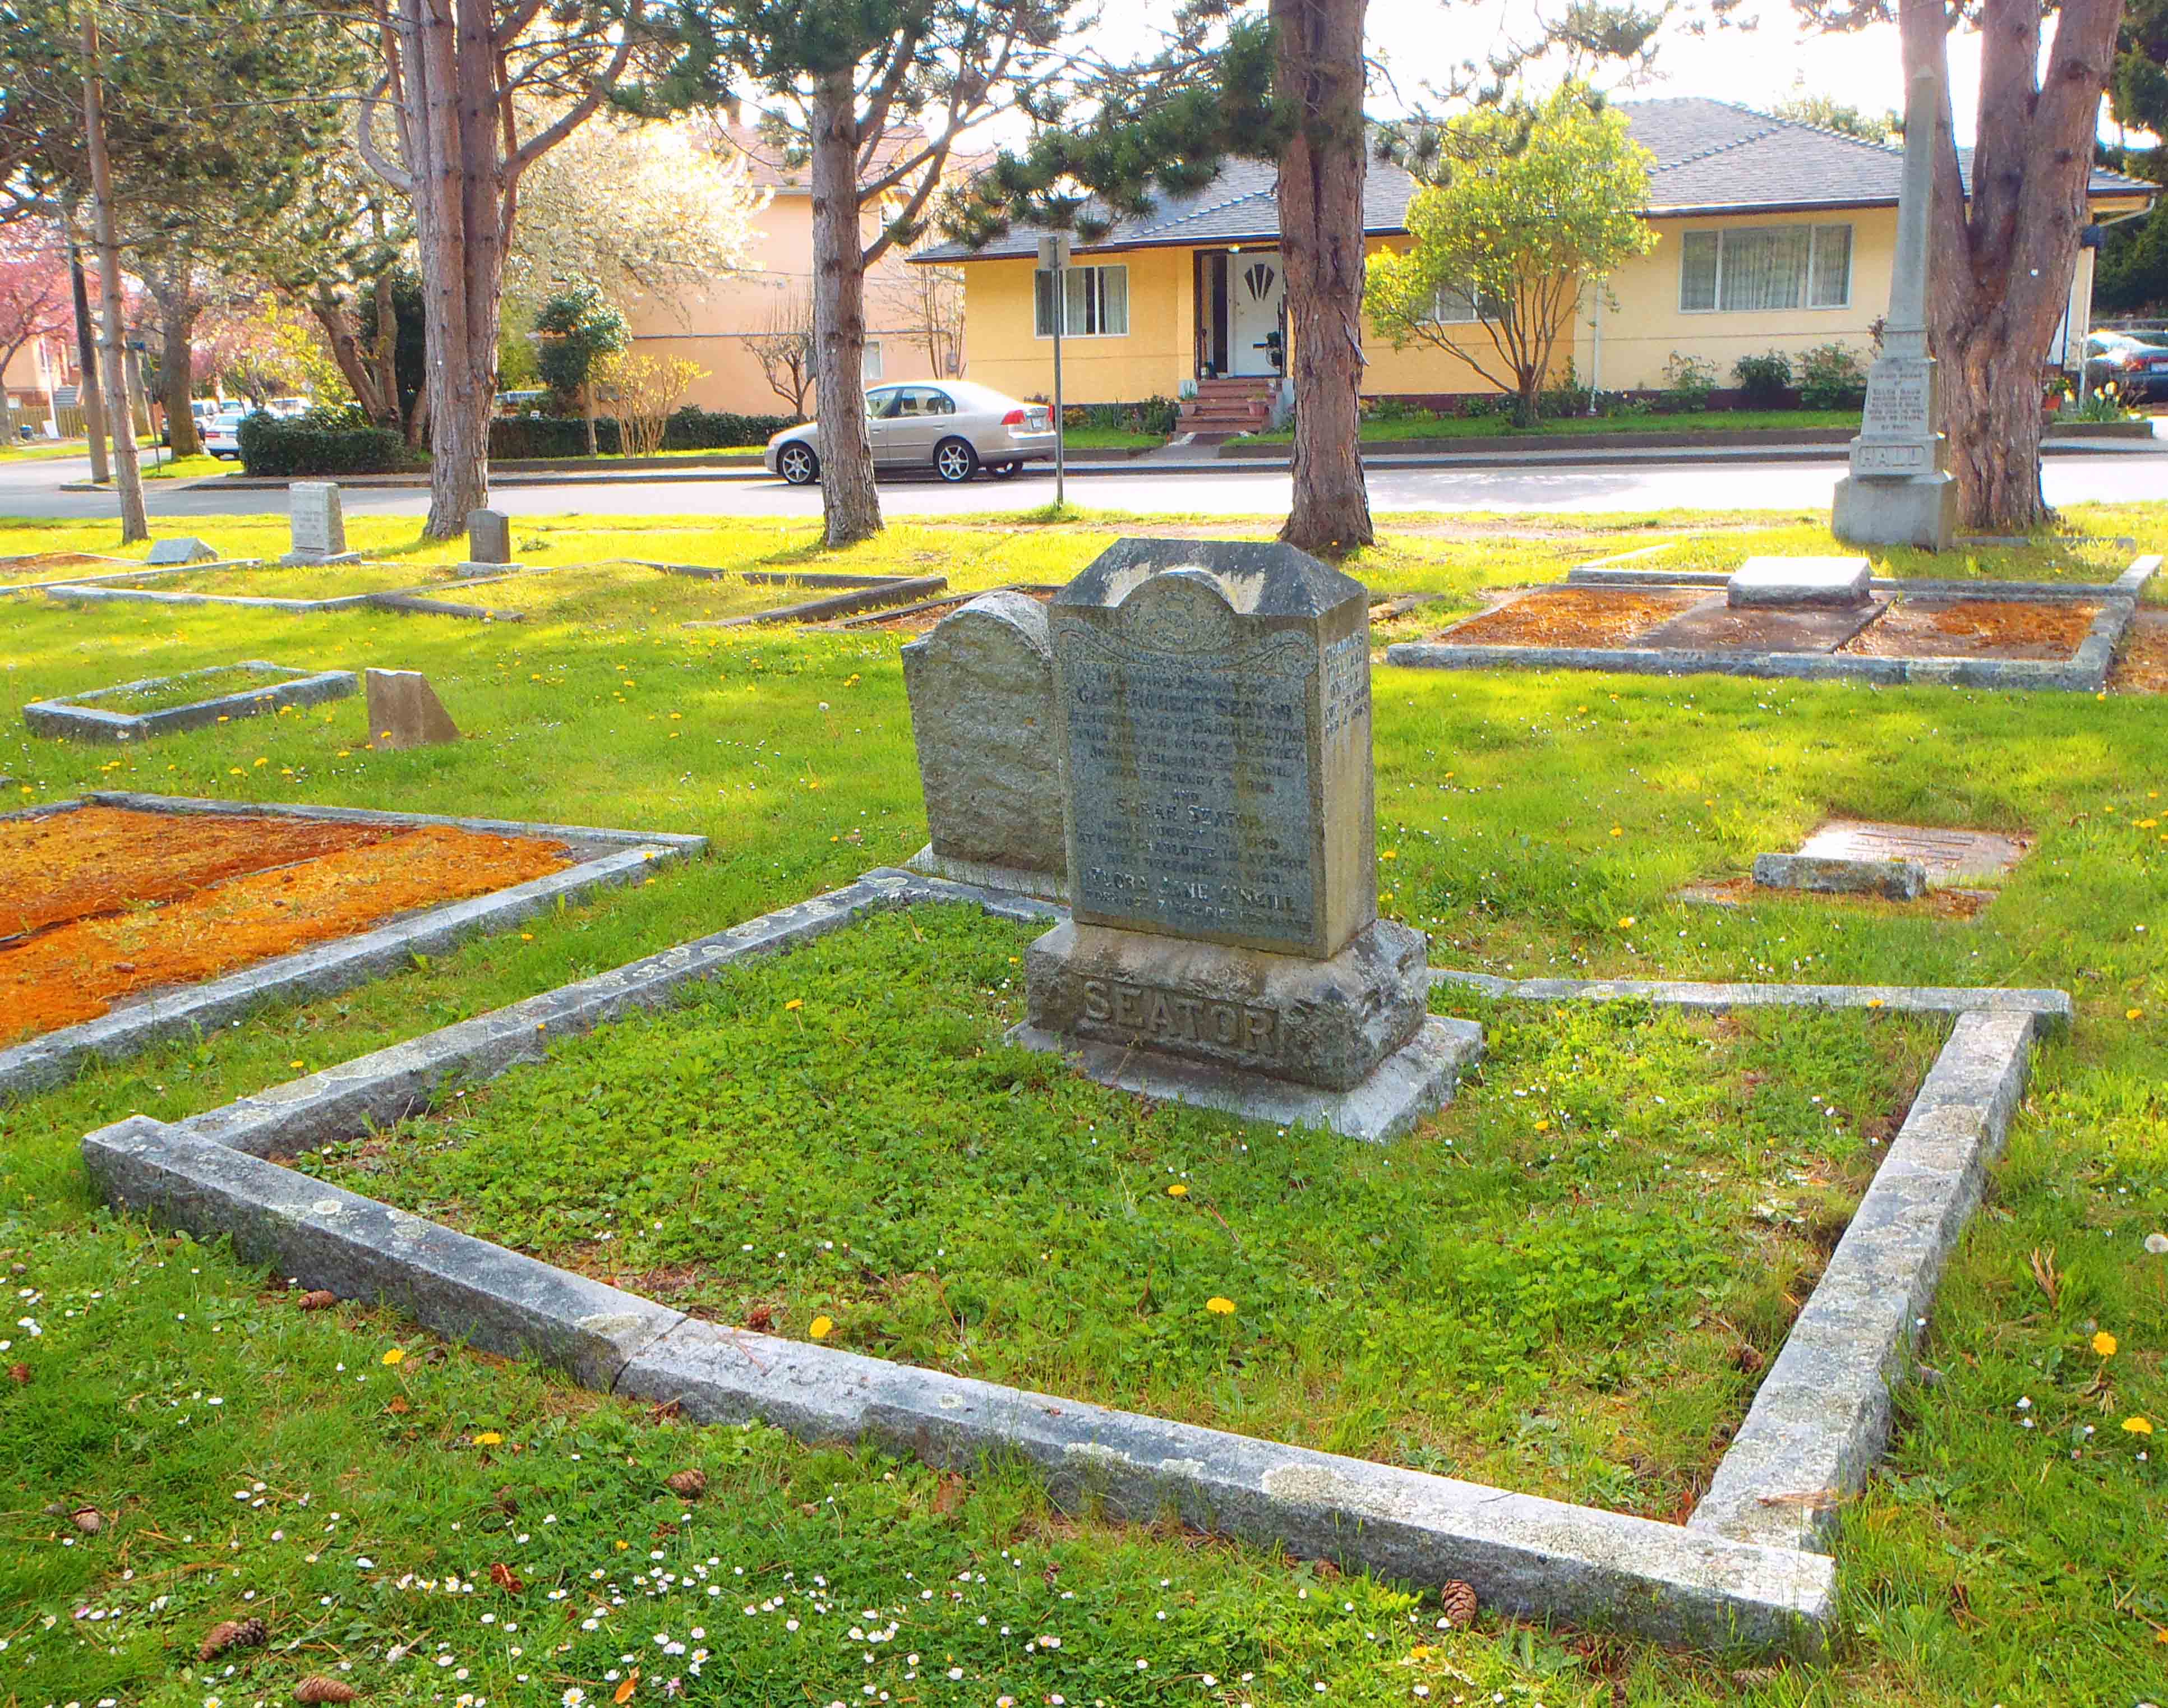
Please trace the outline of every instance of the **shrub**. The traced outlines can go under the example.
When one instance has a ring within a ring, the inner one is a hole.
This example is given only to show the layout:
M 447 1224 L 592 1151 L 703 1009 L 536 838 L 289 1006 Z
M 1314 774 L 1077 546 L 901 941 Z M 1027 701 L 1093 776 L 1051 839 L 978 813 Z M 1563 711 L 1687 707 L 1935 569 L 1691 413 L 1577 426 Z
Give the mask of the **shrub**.
M 244 472 L 252 476 L 311 477 L 395 472 L 409 465 L 412 459 L 400 433 L 370 424 L 354 411 L 312 410 L 299 418 L 278 418 L 259 411 L 242 419 L 236 435 Z
M 665 449 L 738 448 L 763 446 L 776 433 L 796 423 L 794 418 L 778 415 L 741 414 L 729 411 L 707 411 L 688 404 L 669 417 L 663 440 Z
M 1491 419 L 1511 415 L 1516 400 L 1504 394 L 1472 395 L 1461 399 L 1457 412 L 1461 419 L 1478 420 Z
M 588 454 L 585 422 L 577 417 L 524 416 L 492 420 L 490 425 L 490 455 L 493 460 L 585 457 Z M 620 440 L 618 423 L 612 418 L 598 417 L 595 423 L 598 453 L 611 455 L 619 450 Z
M 1434 412 L 1405 398 L 1387 395 L 1375 398 L 1366 407 L 1363 412 L 1369 420 L 1382 422 L 1424 422 L 1437 419 Z
M 1064 429 L 1087 428 L 1167 436 L 1174 431 L 1182 408 L 1178 401 L 1156 395 L 1135 403 L 1115 403 L 1064 406 Z
M 1743 357 L 1734 365 L 1734 378 L 1749 407 L 1772 408 L 1782 406 L 1792 385 L 1793 374 L 1790 358 L 1783 353 L 1772 350 L 1762 355 Z
M 1704 359 L 1674 351 L 1664 368 L 1665 389 L 1664 400 L 1666 409 L 1679 412 L 1697 412 L 1707 410 L 1719 376 L 1713 363 Z
M 1582 415 L 1587 412 L 1593 394 L 1591 388 L 1579 380 L 1573 363 L 1569 359 L 1564 377 L 1559 384 L 1546 388 L 1539 394 L 1538 412 L 1539 417 L 1555 418 Z
M 1815 346 L 1799 358 L 1799 394 L 1803 407 L 1823 410 L 1857 409 L 1864 404 L 1867 377 L 1857 354 L 1848 346 L 1837 341 Z

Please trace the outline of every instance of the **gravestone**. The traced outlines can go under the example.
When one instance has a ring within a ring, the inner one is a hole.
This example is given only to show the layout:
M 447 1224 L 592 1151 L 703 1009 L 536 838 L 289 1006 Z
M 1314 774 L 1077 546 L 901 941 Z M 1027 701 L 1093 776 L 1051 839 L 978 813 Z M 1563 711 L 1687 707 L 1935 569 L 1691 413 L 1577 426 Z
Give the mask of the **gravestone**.
M 279 560 L 282 565 L 291 565 L 354 562 L 359 555 L 347 551 L 340 488 L 333 482 L 294 482 L 289 486 L 290 551 Z
M 902 648 L 902 660 L 928 820 L 930 843 L 908 862 L 914 870 L 988 888 L 1060 899 L 1066 894 L 1066 862 L 1055 713 L 1054 663 L 1046 607 L 1026 595 L 1003 590 L 980 596 L 942 620 L 929 634 Z
M 1939 551 L 1950 547 L 1957 522 L 1957 490 L 1947 468 L 1947 443 L 1940 428 L 1936 363 L 1927 351 L 1926 308 L 1935 167 L 1942 113 L 1942 88 L 1937 72 L 1924 70 L 1910 82 L 1895 256 L 1881 353 L 1870 366 L 1860 434 L 1851 443 L 1849 470 L 1836 486 L 1831 525 L 1838 538 L 1852 544 L 1905 544 Z
M 1377 917 L 1367 590 L 1287 545 L 1125 539 L 1109 549 L 1054 600 L 1050 612 L 1072 917 L 1034 943 L 1026 955 L 1028 1017 L 1016 1042 L 1074 1054 L 1092 1075 L 1124 1087 L 1278 1122 L 1320 1125 L 1357 1138 L 1388 1138 L 1450 1098 L 1459 1067 L 1480 1048 L 1480 1030 L 1427 1016 L 1427 941 L 1420 931 Z
M 459 740 L 460 735 L 422 673 L 411 671 L 390 671 L 371 668 L 364 672 L 369 736 L 375 746 L 397 751 Z
M 182 565 L 216 560 L 219 554 L 209 544 L 196 537 L 176 537 L 156 541 L 151 548 L 146 562 L 151 566 Z
M 518 567 L 513 561 L 508 516 L 486 507 L 472 510 L 468 516 L 469 559 L 460 566 L 462 574 L 475 574 Z
M 1872 566 L 1868 558 L 1855 556 L 1751 556 L 1727 581 L 1727 603 L 1735 608 L 1802 607 L 1852 608 L 1868 604 L 1871 599 Z

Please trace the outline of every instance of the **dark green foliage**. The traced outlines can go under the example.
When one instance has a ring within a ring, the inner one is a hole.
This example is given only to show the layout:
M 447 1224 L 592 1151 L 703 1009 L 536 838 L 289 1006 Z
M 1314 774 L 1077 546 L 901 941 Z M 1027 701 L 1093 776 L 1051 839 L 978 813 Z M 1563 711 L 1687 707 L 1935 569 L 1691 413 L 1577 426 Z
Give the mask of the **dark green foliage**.
M 281 419 L 258 411 L 241 422 L 237 436 L 244 471 L 251 476 L 324 476 L 394 472 L 412 465 L 414 458 L 400 434 L 337 411 L 315 411 L 298 419 Z
M 630 343 L 630 328 L 624 315 L 604 298 L 598 286 L 580 280 L 559 289 L 545 301 L 534 317 L 534 330 L 540 336 L 537 353 L 539 376 L 565 411 L 577 407 L 598 357 L 623 352 Z
M 787 417 L 704 411 L 688 405 L 668 417 L 663 441 L 665 450 L 725 449 L 762 446 L 776 432 L 794 423 Z M 525 416 L 492 420 L 489 451 L 492 459 L 579 458 L 588 454 L 586 422 L 576 417 Z M 611 416 L 598 416 L 594 422 L 597 454 L 620 454 L 622 442 L 619 422 Z
M 1178 401 L 1156 395 L 1135 403 L 1121 403 L 1070 406 L 1064 411 L 1065 428 L 1087 427 L 1123 432 L 1168 435 L 1173 432 L 1182 408 Z
M 1832 341 L 1810 348 L 1799 358 L 1798 390 L 1801 407 L 1819 410 L 1857 408 L 1864 404 L 1867 375 L 1857 352 L 1843 342 Z
M 1781 352 L 1772 350 L 1762 354 L 1741 357 L 1734 366 L 1733 376 L 1749 408 L 1772 408 L 1783 406 L 1793 383 L 1791 359 Z
M 747 414 L 704 410 L 688 405 L 672 414 L 667 423 L 663 442 L 664 449 L 735 448 L 762 446 L 775 433 L 794 424 L 794 418 L 781 415 Z

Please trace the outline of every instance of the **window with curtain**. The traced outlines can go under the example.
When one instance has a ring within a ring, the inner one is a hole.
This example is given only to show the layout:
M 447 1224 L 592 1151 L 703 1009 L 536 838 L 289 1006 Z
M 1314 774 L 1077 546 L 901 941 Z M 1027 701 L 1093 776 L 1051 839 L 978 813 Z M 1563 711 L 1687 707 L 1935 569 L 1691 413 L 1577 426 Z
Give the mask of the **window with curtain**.
M 1441 286 L 1432 303 L 1432 320 L 1438 324 L 1462 324 L 1502 318 L 1502 305 L 1496 300 L 1468 289 L 1446 285 Z
M 1065 337 L 1126 336 L 1129 329 L 1126 265 L 1071 267 L 1064 274 L 1065 303 L 1061 330 Z M 1052 273 L 1042 269 L 1035 274 L 1035 336 L 1051 338 L 1054 330 L 1054 289 Z
M 1852 227 L 1848 223 L 1729 228 L 1687 232 L 1682 244 L 1680 306 L 1682 312 L 1752 312 L 1804 308 L 1839 308 L 1849 305 Z

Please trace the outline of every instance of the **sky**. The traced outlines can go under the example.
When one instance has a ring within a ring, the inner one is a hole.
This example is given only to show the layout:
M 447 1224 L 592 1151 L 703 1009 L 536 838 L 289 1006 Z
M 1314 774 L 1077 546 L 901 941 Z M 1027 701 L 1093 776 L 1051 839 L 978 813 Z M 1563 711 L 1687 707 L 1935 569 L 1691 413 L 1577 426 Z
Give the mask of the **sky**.
M 1788 0 L 1745 0 L 1736 15 L 1754 19 L 1752 30 L 1712 28 L 1698 37 L 1668 27 L 1661 37 L 1651 76 L 1629 85 L 1601 78 L 1620 98 L 1701 95 L 1763 109 L 1798 93 L 1825 94 L 1874 115 L 1903 109 L 1904 93 L 1897 29 L 1893 23 L 1843 35 L 1823 35 L 1800 27 Z M 1443 77 L 1462 59 L 1480 59 L 1501 40 L 1503 25 L 1533 16 L 1528 0 L 1369 0 L 1368 34 L 1372 52 L 1384 61 L 1404 104 L 1417 98 L 1424 82 Z M 1977 37 L 1968 33 L 1952 39 L 1950 53 L 1953 119 L 1959 140 L 1969 141 L 1975 122 L 1979 67 Z M 1154 15 L 1165 16 L 1167 0 L 1103 0 L 1103 31 L 1111 48 L 1146 42 Z M 1369 108 L 1377 117 L 1394 116 L 1394 88 L 1374 88 Z

